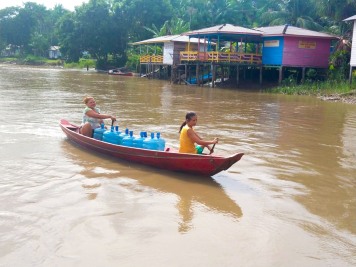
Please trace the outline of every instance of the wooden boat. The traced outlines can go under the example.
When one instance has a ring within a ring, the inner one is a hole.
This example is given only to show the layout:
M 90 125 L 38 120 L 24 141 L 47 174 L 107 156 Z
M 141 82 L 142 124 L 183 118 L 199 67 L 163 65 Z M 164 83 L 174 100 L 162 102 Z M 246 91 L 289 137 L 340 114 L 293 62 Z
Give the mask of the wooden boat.
M 108 71 L 108 74 L 113 75 L 129 76 L 133 76 L 134 75 L 133 72 L 127 71 L 124 69 L 120 68 L 118 69 L 113 69 Z
M 150 166 L 167 170 L 202 175 L 211 176 L 229 168 L 235 163 L 240 160 L 244 153 L 238 153 L 228 157 L 213 155 L 204 155 L 180 153 L 171 150 L 161 151 L 151 150 L 117 145 L 105 142 L 79 134 L 79 126 L 72 124 L 66 120 L 62 119 L 60 122 L 60 126 L 70 141 L 83 147 L 108 155 L 121 159 Z

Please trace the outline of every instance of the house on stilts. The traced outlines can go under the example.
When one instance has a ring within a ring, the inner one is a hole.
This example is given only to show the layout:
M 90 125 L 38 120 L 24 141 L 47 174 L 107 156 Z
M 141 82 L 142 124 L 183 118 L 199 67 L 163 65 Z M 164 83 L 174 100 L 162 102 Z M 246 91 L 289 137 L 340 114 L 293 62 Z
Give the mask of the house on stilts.
M 180 52 L 187 50 L 187 46 L 196 51 L 204 51 L 206 45 L 203 39 L 199 41 L 196 37 L 190 40 L 188 36 L 178 35 L 167 35 L 136 42 L 131 45 L 140 46 L 140 77 L 155 78 L 166 78 L 170 77 L 172 82 L 178 82 L 180 75 L 177 67 L 180 63 Z
M 263 33 L 263 38 L 262 63 L 265 68 L 275 68 L 279 69 L 279 84 L 283 79 L 284 69 L 293 68 L 301 70 L 301 82 L 304 82 L 306 70 L 307 68 L 320 69 L 327 69 L 329 65 L 329 59 L 331 52 L 332 42 L 338 40 L 339 38 L 328 34 L 309 30 L 288 25 L 283 25 L 279 26 L 274 26 L 255 28 Z
M 254 82 L 258 81 L 260 86 L 268 77 L 273 69 L 278 76 L 277 80 L 281 84 L 285 72 L 292 69 L 301 72 L 301 83 L 305 80 L 306 70 L 310 68 L 319 69 L 327 69 L 329 65 L 329 59 L 332 49 L 332 42 L 339 38 L 328 34 L 304 29 L 288 25 L 265 27 L 250 29 L 229 24 L 224 24 L 187 32 L 180 35 L 159 37 L 135 43 L 133 45 L 154 45 L 163 44 L 161 50 L 152 52 L 141 50 L 140 63 L 140 70 L 141 76 L 154 77 L 163 70 L 167 70 L 165 77 L 170 77 L 172 82 L 202 85 L 207 82 L 214 88 L 216 81 L 224 81 L 228 79 L 239 85 L 241 81 L 250 80 Z M 145 68 L 145 73 L 141 72 Z

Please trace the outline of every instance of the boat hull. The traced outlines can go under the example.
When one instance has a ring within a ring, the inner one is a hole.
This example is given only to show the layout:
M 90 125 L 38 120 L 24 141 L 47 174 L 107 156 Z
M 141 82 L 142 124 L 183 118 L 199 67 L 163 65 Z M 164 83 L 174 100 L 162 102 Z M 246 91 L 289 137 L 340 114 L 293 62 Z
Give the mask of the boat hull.
M 121 159 L 171 171 L 188 173 L 207 176 L 213 175 L 229 168 L 235 163 L 240 160 L 244 153 L 238 153 L 228 157 L 217 156 L 213 155 L 202 155 L 181 153 L 166 151 L 158 151 L 122 146 L 105 142 L 79 134 L 79 127 L 62 119 L 60 122 L 60 126 L 64 133 L 65 133 L 69 140 L 85 148 Z

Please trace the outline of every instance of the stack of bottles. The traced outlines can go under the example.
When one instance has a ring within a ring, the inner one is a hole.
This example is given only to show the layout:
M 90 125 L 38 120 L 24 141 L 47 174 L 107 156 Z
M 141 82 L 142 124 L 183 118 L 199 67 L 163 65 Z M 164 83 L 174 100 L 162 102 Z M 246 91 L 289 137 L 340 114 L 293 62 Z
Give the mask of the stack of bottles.
M 110 130 L 104 128 L 106 127 L 102 123 L 101 127 L 94 130 L 94 137 L 95 139 L 114 144 L 119 145 L 130 147 L 140 148 L 152 150 L 163 151 L 165 150 L 165 141 L 162 137 L 161 139 L 161 135 L 158 131 L 156 134 L 152 132 L 148 138 L 147 132 L 140 132 L 140 136 L 134 136 L 134 133 L 128 129 L 125 129 L 125 132 L 119 132 L 119 126 L 111 126 Z

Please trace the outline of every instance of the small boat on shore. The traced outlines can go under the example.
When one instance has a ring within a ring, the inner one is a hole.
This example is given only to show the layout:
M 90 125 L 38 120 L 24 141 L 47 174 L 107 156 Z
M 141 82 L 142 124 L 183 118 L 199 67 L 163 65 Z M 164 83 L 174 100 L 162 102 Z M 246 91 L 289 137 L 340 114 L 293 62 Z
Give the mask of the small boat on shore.
M 114 75 L 129 76 L 133 76 L 134 74 L 134 73 L 129 71 L 125 68 L 119 68 L 115 69 L 112 69 L 108 71 L 109 76 L 110 75 Z
M 105 142 L 79 134 L 79 126 L 72 124 L 66 120 L 62 119 L 59 125 L 70 141 L 85 148 L 121 159 L 154 167 L 171 171 L 188 173 L 207 176 L 211 176 L 229 168 L 235 163 L 241 159 L 244 154 L 243 153 L 239 153 L 226 157 L 214 155 L 204 155 L 180 153 L 167 149 L 164 151 L 151 150 L 139 148 L 122 146 Z

